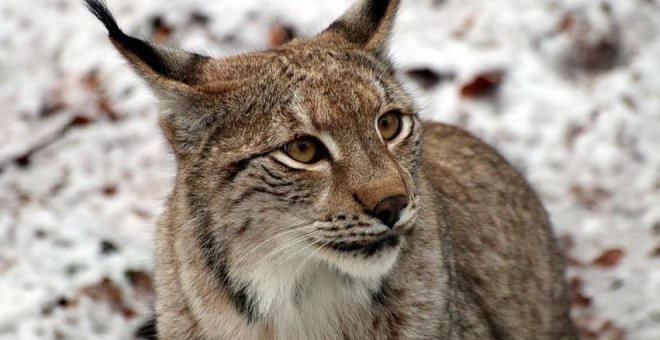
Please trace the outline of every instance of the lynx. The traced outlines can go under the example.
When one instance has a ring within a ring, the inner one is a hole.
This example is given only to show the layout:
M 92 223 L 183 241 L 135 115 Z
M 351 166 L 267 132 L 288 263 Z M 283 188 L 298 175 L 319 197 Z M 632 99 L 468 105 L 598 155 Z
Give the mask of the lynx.
M 570 317 L 563 265 L 547 214 L 527 182 L 497 152 L 460 128 L 421 120 L 413 99 L 404 91 L 388 55 L 387 45 L 399 0 L 361 0 L 316 37 L 294 40 L 275 49 L 218 59 L 155 44 L 128 36 L 121 30 L 103 1 L 86 0 L 87 6 L 107 28 L 111 42 L 152 89 L 161 104 L 160 125 L 177 161 L 175 185 L 157 229 L 156 314 L 158 336 L 162 339 L 275 339 L 281 340 L 384 339 L 577 339 Z

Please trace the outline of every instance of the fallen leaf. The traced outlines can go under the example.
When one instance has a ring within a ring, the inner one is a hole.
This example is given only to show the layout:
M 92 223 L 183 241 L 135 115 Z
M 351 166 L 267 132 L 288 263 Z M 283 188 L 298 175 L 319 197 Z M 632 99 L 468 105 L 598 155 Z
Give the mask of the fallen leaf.
M 150 274 L 146 272 L 142 271 L 132 270 L 128 270 L 125 274 L 129 281 L 137 291 L 144 292 L 152 292 L 154 288 L 153 285 L 153 280 Z
M 296 36 L 294 28 L 290 26 L 280 24 L 276 24 L 271 27 L 269 34 L 269 41 L 271 48 L 274 48 L 282 45 L 292 40 Z
M 501 70 L 494 70 L 479 74 L 461 87 L 460 92 L 461 96 L 470 98 L 491 96 L 495 95 L 504 77 L 504 72 Z
M 167 25 L 161 16 L 155 16 L 151 22 L 153 31 L 152 36 L 152 40 L 158 43 L 163 43 L 167 41 L 171 35 L 173 29 L 168 25 Z
M 102 188 L 102 192 L 105 196 L 112 197 L 116 195 L 118 191 L 117 186 L 113 184 L 107 184 Z
M 581 279 L 577 277 L 575 277 L 570 280 L 571 301 L 573 306 L 586 307 L 590 306 L 592 303 L 592 298 L 588 297 L 583 291 L 583 283 Z
M 604 252 L 597 258 L 593 262 L 594 265 L 605 267 L 613 267 L 617 265 L 621 260 L 624 255 L 624 251 L 620 249 L 609 249 Z
M 88 286 L 82 289 L 82 294 L 87 296 L 94 300 L 106 301 L 114 310 L 121 311 L 125 308 L 123 302 L 123 295 L 121 289 L 113 282 L 108 278 L 104 278 L 102 281 L 96 284 Z

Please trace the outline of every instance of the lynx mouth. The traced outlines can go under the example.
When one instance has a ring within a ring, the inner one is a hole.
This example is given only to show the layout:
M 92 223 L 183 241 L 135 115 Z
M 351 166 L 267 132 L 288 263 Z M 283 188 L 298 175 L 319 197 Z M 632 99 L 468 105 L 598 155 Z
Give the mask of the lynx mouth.
M 342 272 L 356 278 L 371 280 L 382 277 L 388 273 L 393 267 L 399 255 L 402 244 L 405 240 L 403 235 L 392 231 L 387 231 L 379 237 L 370 237 L 369 239 L 356 241 L 343 241 L 339 239 L 321 246 L 322 259 L 328 264 Z
M 326 247 L 341 253 L 358 253 L 367 256 L 371 256 L 384 250 L 399 246 L 401 239 L 400 235 L 393 233 L 389 233 L 381 238 L 373 241 L 353 242 L 344 242 L 338 241 L 327 244 Z

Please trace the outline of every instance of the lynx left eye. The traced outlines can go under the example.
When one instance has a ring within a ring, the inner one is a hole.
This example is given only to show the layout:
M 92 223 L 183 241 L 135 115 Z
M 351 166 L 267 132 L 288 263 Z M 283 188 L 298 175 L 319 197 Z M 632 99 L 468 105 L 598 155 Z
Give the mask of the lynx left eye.
M 327 157 L 327 152 L 325 146 L 316 138 L 307 136 L 309 137 L 302 137 L 294 140 L 286 144 L 283 149 L 289 157 L 299 162 L 307 164 L 315 163 Z
M 379 132 L 385 141 L 390 141 L 397 137 L 400 133 L 403 125 L 401 116 L 400 112 L 396 111 L 390 111 L 378 117 L 377 125 Z

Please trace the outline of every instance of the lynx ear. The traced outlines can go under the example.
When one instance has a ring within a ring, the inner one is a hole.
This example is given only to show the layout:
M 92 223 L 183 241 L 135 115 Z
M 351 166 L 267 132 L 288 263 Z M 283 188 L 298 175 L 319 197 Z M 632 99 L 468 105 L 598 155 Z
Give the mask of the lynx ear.
M 208 128 L 215 121 L 222 117 L 221 108 L 204 107 L 205 104 L 218 102 L 221 98 L 220 94 L 228 92 L 241 86 L 242 82 L 224 78 L 226 68 L 223 61 L 176 49 L 157 45 L 129 36 L 122 31 L 103 0 L 84 0 L 87 7 L 106 27 L 111 41 L 137 72 L 149 85 L 161 102 L 164 109 L 160 118 L 161 126 L 165 134 L 175 151 L 188 152 L 195 149 L 204 134 L 203 129 Z
M 127 35 L 119 27 L 116 21 L 103 0 L 85 0 L 85 5 L 105 26 L 112 42 L 118 50 L 131 64 L 136 70 L 153 88 L 157 95 L 164 90 L 195 91 L 197 86 L 201 85 L 200 72 L 205 65 L 213 59 L 204 56 L 150 43 Z
M 399 6 L 400 0 L 361 0 L 352 7 L 341 17 L 329 26 L 320 36 L 321 38 L 332 39 L 341 39 L 358 45 L 368 50 L 378 53 L 384 52 L 394 21 Z

